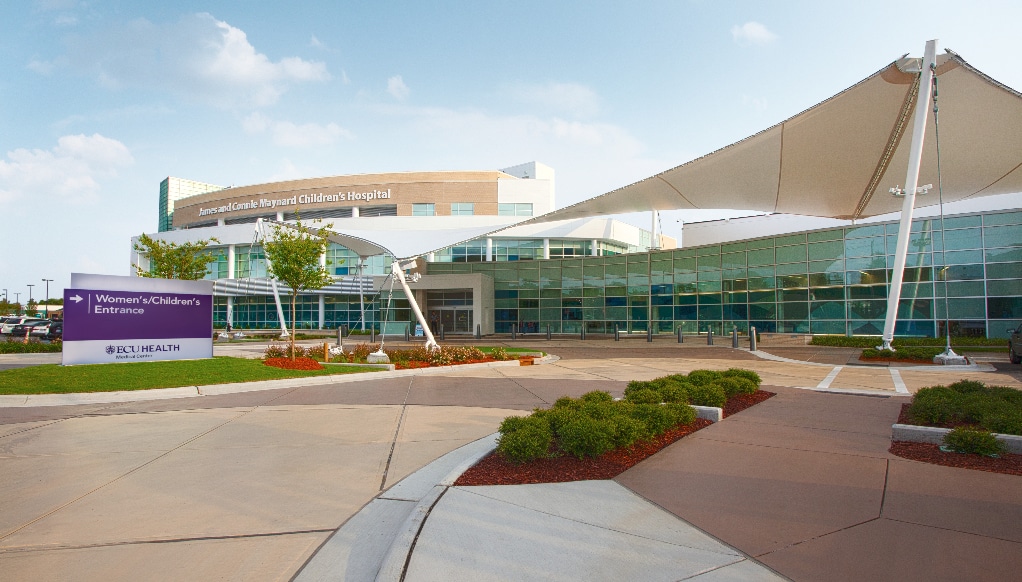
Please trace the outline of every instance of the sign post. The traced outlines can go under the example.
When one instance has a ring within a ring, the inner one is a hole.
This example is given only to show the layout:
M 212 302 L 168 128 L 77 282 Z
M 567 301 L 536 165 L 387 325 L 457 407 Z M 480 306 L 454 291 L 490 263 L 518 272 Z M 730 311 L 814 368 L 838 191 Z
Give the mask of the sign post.
M 212 358 L 212 281 L 189 281 L 77 274 L 72 274 L 71 286 L 64 291 L 64 312 L 63 365 Z

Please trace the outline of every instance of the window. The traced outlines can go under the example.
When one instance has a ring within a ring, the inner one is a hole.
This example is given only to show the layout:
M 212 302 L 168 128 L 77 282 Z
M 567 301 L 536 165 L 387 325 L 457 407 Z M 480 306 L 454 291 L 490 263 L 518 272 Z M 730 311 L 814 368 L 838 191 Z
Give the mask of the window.
M 412 216 L 435 216 L 435 203 L 414 203 L 412 206 Z
M 474 203 L 456 203 L 451 203 L 451 216 L 470 216 L 474 215 Z
M 503 216 L 533 216 L 533 203 L 498 203 L 498 215 Z

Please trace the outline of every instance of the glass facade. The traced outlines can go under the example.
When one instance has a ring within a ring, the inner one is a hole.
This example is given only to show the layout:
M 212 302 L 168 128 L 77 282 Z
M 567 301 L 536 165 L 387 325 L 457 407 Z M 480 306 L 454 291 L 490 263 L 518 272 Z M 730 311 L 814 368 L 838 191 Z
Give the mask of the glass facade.
M 516 322 L 522 330 L 551 328 L 554 333 L 613 332 L 615 325 L 623 332 L 644 332 L 651 326 L 656 333 L 674 333 L 679 327 L 687 332 L 729 332 L 734 326 L 746 333 L 750 325 L 767 332 L 874 335 L 882 333 L 898 223 L 853 226 L 668 251 L 616 255 L 588 256 L 586 241 L 574 241 L 557 256 L 551 240 L 551 260 L 533 261 L 535 252 L 523 257 L 522 242 L 531 250 L 537 241 L 507 241 L 502 252 L 494 240 L 494 262 L 478 259 L 480 244 L 470 243 L 464 255 L 440 255 L 428 267 L 429 274 L 483 273 L 494 278 L 496 333 L 508 332 Z M 933 336 L 943 333 L 946 300 L 953 334 L 1001 337 L 1006 329 L 1022 323 L 1022 211 L 947 217 L 942 236 L 939 218 L 913 221 L 896 331 L 896 335 Z

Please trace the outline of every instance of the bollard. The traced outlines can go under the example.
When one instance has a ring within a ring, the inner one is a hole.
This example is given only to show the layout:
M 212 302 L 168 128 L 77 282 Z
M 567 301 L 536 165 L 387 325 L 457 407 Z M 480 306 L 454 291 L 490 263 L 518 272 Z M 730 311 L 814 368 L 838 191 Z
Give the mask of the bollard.
M 517 334 L 517 324 L 512 324 L 511 329 L 511 336 L 512 341 L 516 340 Z
M 548 323 L 546 329 L 546 338 L 547 340 L 551 340 L 552 336 L 551 331 L 551 324 Z
M 371 332 L 370 339 L 370 343 L 375 343 L 375 327 L 370 326 L 370 330 Z
M 732 335 L 732 348 L 738 349 L 739 343 L 737 326 L 733 326 Z
M 477 323 L 475 336 L 476 340 L 481 339 L 481 324 Z
M 341 346 L 342 345 L 343 337 L 343 326 L 341 326 L 337 328 L 337 346 Z
M 580 339 L 583 340 L 585 340 L 586 332 L 584 324 L 581 327 L 580 335 Z
M 329 344 L 328 342 L 324 342 L 323 345 L 324 361 L 326 362 L 330 362 Z
M 441 341 L 445 340 L 445 328 L 442 322 L 439 326 L 439 334 Z
M 404 333 L 404 341 L 406 342 L 410 341 L 410 325 L 405 324 L 407 325 L 406 326 Z
M 680 344 L 684 342 L 683 331 L 682 327 L 680 325 L 677 330 L 677 342 Z
M 708 328 L 707 331 L 707 345 L 714 345 L 713 342 L 713 333 L 712 328 Z
M 755 327 L 750 327 L 750 351 L 757 351 L 757 333 Z
M 652 325 L 647 326 L 647 342 L 652 344 L 653 340 L 653 332 Z
M 615 323 L 614 328 L 614 341 L 620 341 L 619 325 L 620 324 Z

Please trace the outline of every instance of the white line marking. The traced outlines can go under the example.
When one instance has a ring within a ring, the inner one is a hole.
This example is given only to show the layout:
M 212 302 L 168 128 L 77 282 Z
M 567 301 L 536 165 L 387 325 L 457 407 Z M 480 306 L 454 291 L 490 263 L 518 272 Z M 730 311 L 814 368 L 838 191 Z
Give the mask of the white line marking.
M 832 383 L 836 378 L 843 368 L 843 366 L 835 366 L 832 370 L 817 386 L 818 389 L 825 389 L 829 388 Z
M 894 368 L 888 368 L 897 393 L 909 394 L 909 392 L 898 370 Z

